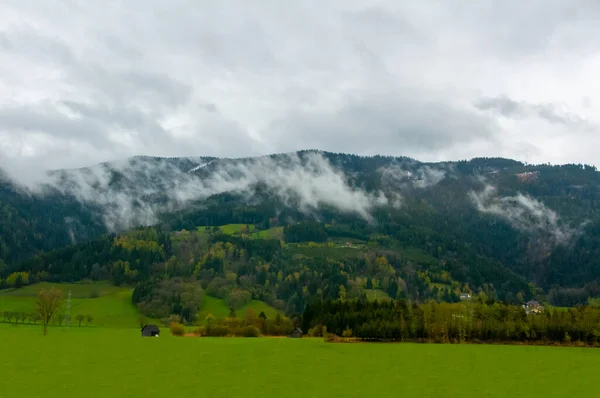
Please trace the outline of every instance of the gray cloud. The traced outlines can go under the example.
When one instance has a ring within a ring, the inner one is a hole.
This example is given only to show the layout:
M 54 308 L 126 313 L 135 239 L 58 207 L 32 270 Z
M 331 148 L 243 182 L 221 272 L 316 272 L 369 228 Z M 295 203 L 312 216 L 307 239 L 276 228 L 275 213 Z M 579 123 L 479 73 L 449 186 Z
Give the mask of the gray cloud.
M 475 141 L 494 142 L 497 131 L 493 120 L 475 113 L 467 108 L 446 103 L 419 93 L 398 89 L 397 91 L 376 93 L 366 92 L 359 92 L 347 99 L 336 109 L 330 112 L 316 111 L 294 111 L 282 119 L 274 122 L 270 128 L 276 145 L 290 150 L 306 144 L 311 148 L 336 148 L 350 152 L 359 147 L 372 153 L 378 152 L 388 154 L 411 153 L 417 150 L 427 150 L 434 151 Z
M 597 125 L 599 84 L 594 74 L 600 65 L 593 55 L 600 49 L 599 5 L 591 0 L 570 4 L 557 0 L 534 0 L 524 7 L 521 2 L 484 0 L 466 8 L 455 2 L 420 3 L 411 1 L 334 0 L 324 3 L 313 0 L 285 4 L 272 0 L 253 4 L 239 0 L 171 1 L 149 0 L 142 9 L 132 0 L 98 3 L 66 0 L 60 3 L 7 0 L 0 7 L 0 165 L 19 179 L 40 169 L 79 166 L 140 154 L 171 156 L 247 156 L 312 147 L 365 154 L 384 153 L 436 160 L 483 156 L 515 156 L 527 161 L 580 162 L 597 163 L 598 137 L 589 135 L 574 143 L 565 131 Z M 566 102 L 572 111 L 564 112 L 554 104 Z M 508 126 L 500 115 L 509 116 L 514 123 Z
M 594 131 L 598 129 L 598 126 L 590 124 L 589 121 L 552 103 L 542 103 L 536 104 L 513 100 L 505 96 L 490 98 L 482 98 L 476 101 L 475 105 L 478 109 L 495 112 L 507 118 L 522 119 L 537 117 L 553 124 L 562 125 L 569 128 L 586 131 Z

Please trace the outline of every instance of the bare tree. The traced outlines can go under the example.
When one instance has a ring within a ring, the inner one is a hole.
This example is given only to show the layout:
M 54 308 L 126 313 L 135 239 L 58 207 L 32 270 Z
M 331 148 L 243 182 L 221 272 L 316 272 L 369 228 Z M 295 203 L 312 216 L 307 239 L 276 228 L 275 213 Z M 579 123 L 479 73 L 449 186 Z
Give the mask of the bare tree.
M 62 323 L 65 321 L 66 315 L 61 313 L 59 313 L 56 315 L 56 319 L 57 321 L 59 326 L 62 326 Z
M 44 335 L 47 335 L 47 327 L 50 321 L 60 308 L 61 308 L 64 301 L 64 295 L 61 289 L 54 288 L 41 290 L 38 294 L 36 300 L 37 309 L 43 324 Z
M 30 315 L 30 321 L 31 321 L 35 324 L 37 324 L 37 321 L 41 320 L 41 317 L 39 313 L 35 312 L 31 314 Z
M 25 321 L 28 317 L 28 313 L 26 312 L 23 312 L 19 313 L 19 318 L 20 318 L 22 323 L 26 322 Z
M 79 314 L 75 317 L 76 319 L 79 323 L 79 327 L 81 327 L 81 325 L 82 321 L 86 318 L 85 317 L 83 314 Z

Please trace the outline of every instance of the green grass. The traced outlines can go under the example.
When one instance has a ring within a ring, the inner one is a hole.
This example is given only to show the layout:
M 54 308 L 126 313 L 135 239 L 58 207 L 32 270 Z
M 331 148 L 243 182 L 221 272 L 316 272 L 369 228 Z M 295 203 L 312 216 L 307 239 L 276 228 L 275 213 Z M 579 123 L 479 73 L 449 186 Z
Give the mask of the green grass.
M 223 233 L 232 235 L 235 234 L 240 234 L 243 228 L 247 226 L 248 228 L 248 232 L 252 232 L 255 230 L 255 226 L 252 224 L 228 224 L 220 227 Z
M 203 304 L 200 313 L 200 321 L 202 322 L 205 316 L 210 313 L 216 318 L 223 318 L 228 317 L 230 312 L 229 308 L 224 300 L 206 295 L 205 294 Z M 278 311 L 264 302 L 257 300 L 252 300 L 252 301 L 240 309 L 236 311 L 236 315 L 238 318 L 245 317 L 247 312 L 251 307 L 255 312 L 257 316 L 260 312 L 264 311 L 267 318 L 275 317 Z
M 283 238 L 283 227 L 275 227 L 268 229 L 259 231 L 252 234 L 252 237 L 255 237 L 261 239 L 279 239 Z
M 375 289 L 365 289 L 364 291 L 366 295 L 368 300 L 373 301 L 377 299 L 379 301 L 387 300 L 391 300 L 391 297 L 385 292 L 381 290 Z
M 53 283 L 43 282 L 36 284 L 23 287 L 19 289 L 10 289 L 0 290 L 0 296 L 35 296 L 39 290 L 51 287 L 62 289 L 66 296 L 70 290 L 73 298 L 89 298 L 90 294 L 94 293 L 98 296 L 105 296 L 131 289 L 115 286 L 107 282 L 99 282 L 83 281 L 76 283 Z
M 329 247 L 309 247 L 308 245 L 300 244 L 286 244 L 286 250 L 296 254 L 300 254 L 309 257 L 324 257 L 336 260 L 341 260 L 349 258 L 354 258 L 359 256 L 364 252 L 358 248 L 336 247 L 331 248 Z
M 248 226 L 248 232 L 255 232 L 256 230 L 254 224 L 226 224 L 219 227 L 222 233 L 232 235 L 241 233 L 243 227 Z M 196 231 L 202 234 L 206 233 L 208 228 L 212 228 L 213 227 L 202 226 L 198 226 Z
M 55 287 L 64 291 L 66 297 L 70 289 L 72 295 L 71 310 L 72 320 L 77 314 L 90 315 L 94 318 L 90 326 L 96 326 L 118 328 L 139 326 L 139 313 L 137 309 L 131 302 L 132 289 L 127 287 L 117 287 L 105 282 L 85 282 L 81 283 L 42 283 L 28 286 L 18 289 L 0 290 L 0 321 L 2 321 L 1 315 L 2 311 L 27 312 L 33 312 L 35 308 L 35 297 L 38 291 L 44 288 Z M 208 312 L 217 318 L 224 318 L 229 316 L 229 308 L 225 300 L 205 295 L 200 317 L 202 321 Z M 275 316 L 278 311 L 264 302 L 256 299 L 235 312 L 238 317 L 244 317 L 251 307 L 258 315 L 262 310 L 269 318 Z M 99 297 L 89 298 L 92 291 Z
M 160 338 L 141 338 L 138 331 L 132 329 L 72 328 L 67 331 L 51 329 L 48 336 L 42 336 L 40 327 L 22 327 L 0 326 L 0 339 L 5 360 L 0 362 L 0 395 L 4 398 L 40 397 L 53 398 L 85 397 L 92 398 L 195 396 L 212 397 L 323 397 L 328 396 L 351 397 L 486 397 L 490 398 L 521 397 L 597 397 L 596 367 L 600 359 L 600 349 L 475 345 L 393 344 L 330 344 L 318 339 L 171 338 L 164 330 Z
M 77 314 L 90 315 L 94 318 L 90 326 L 118 328 L 139 327 L 139 313 L 137 309 L 132 303 L 132 289 L 127 287 L 117 287 L 105 282 L 84 282 L 80 283 L 41 283 L 24 287 L 20 289 L 0 290 L 0 320 L 3 320 L 1 316 L 3 311 L 24 312 L 32 313 L 35 309 L 35 297 L 38 291 L 44 288 L 55 287 L 64 291 L 66 297 L 70 289 L 72 295 L 71 308 L 71 316 L 73 320 Z M 224 300 L 206 295 L 201 310 L 200 320 L 203 320 L 208 312 L 217 318 L 224 318 L 229 316 L 229 307 Z M 278 311 L 264 302 L 258 300 L 254 300 L 235 312 L 237 317 L 244 317 L 251 307 L 257 315 L 264 311 L 268 318 L 274 317 Z M 89 298 L 92 291 L 99 297 Z M 159 322 L 157 319 L 152 322 Z
M 91 326 L 114 327 L 139 327 L 138 312 L 131 300 L 132 289 L 127 287 L 118 287 L 102 282 L 97 283 L 85 283 L 65 284 L 43 283 L 28 286 L 23 288 L 0 291 L 0 313 L 4 311 L 33 312 L 35 308 L 35 294 L 43 288 L 54 287 L 62 289 L 67 296 L 69 289 L 72 293 L 71 310 L 72 322 L 76 322 L 74 318 L 77 314 L 92 315 L 93 319 Z M 89 298 L 92 292 L 99 293 L 97 298 Z
M 223 233 L 227 234 L 232 235 L 240 234 L 243 227 L 247 225 L 250 228 L 248 229 L 249 233 L 248 236 L 252 238 L 261 239 L 281 239 L 283 236 L 283 227 L 275 227 L 265 230 L 257 230 L 253 224 L 227 224 L 219 227 Z M 206 233 L 208 227 L 204 226 L 198 226 L 197 231 L 201 234 Z
M 402 252 L 406 257 L 408 259 L 418 264 L 425 265 L 437 265 L 439 262 L 439 260 L 427 253 L 420 249 L 412 247 L 410 247 L 403 250 Z

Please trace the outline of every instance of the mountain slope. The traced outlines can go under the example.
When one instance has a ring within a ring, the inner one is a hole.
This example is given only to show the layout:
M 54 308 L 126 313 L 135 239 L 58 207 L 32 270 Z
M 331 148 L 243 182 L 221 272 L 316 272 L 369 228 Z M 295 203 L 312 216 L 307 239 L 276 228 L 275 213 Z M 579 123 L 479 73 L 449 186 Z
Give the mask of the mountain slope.
M 0 274 L 5 277 L 12 271 L 25 266 L 19 262 L 40 251 L 62 247 L 74 242 L 85 242 L 103 233 L 123 231 L 138 225 L 160 225 L 163 232 L 227 224 L 251 224 L 262 230 L 275 226 L 293 226 L 299 221 L 318 220 L 324 224 L 326 240 L 354 239 L 375 244 L 379 251 L 395 253 L 407 263 L 394 265 L 399 269 L 416 262 L 400 253 L 415 251 L 428 254 L 435 262 L 416 264 L 416 268 L 450 273 L 451 279 L 475 289 L 496 283 L 495 290 L 516 295 L 529 282 L 548 292 L 554 287 L 572 288 L 569 295 L 596 295 L 595 280 L 600 277 L 600 175 L 594 167 L 582 165 L 528 165 L 513 160 L 496 158 L 454 162 L 424 163 L 408 158 L 368 157 L 312 151 L 303 152 L 244 159 L 170 159 L 139 157 L 123 162 L 52 173 L 44 183 L 26 194 L 5 181 L 1 187 L 0 256 L 7 265 Z M 167 251 L 152 261 L 166 261 L 172 253 Z M 313 258 L 328 259 L 331 253 L 326 252 Z M 433 270 L 442 263 L 445 270 Z M 101 261 L 112 261 L 110 255 Z M 361 271 L 353 276 L 367 275 Z

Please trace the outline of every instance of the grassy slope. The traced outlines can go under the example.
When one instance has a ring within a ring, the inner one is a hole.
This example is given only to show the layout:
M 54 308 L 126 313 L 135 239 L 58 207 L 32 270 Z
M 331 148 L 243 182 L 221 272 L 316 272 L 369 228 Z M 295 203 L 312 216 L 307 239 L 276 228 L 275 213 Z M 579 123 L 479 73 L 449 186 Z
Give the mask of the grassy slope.
M 1 313 L 4 311 L 33 312 L 35 308 L 35 295 L 41 288 L 57 287 L 63 290 L 66 296 L 70 289 L 72 296 L 71 315 L 73 320 L 77 314 L 92 315 L 94 319 L 91 325 L 106 327 L 139 327 L 138 310 L 131 303 L 132 288 L 116 287 L 105 282 L 69 284 L 42 283 L 18 289 L 0 290 L 0 321 L 2 321 Z M 229 316 L 229 309 L 224 300 L 217 298 L 205 296 L 204 304 L 201 312 L 205 314 L 209 312 L 217 318 L 223 318 Z M 254 300 L 236 312 L 237 317 L 243 317 L 250 307 L 258 314 L 263 310 L 268 317 L 274 317 L 277 311 L 266 303 Z M 92 292 L 98 293 L 98 298 L 89 298 Z
M 281 239 L 283 236 L 283 227 L 275 227 L 265 230 L 257 230 L 254 225 L 248 223 L 249 231 L 251 233 L 247 235 L 252 238 L 263 239 Z M 243 227 L 248 224 L 226 224 L 219 227 L 223 233 L 231 235 L 239 235 L 241 232 Z M 203 233 L 206 231 L 207 226 L 200 226 L 196 228 L 198 232 Z
M 368 300 L 373 301 L 377 299 L 378 301 L 391 300 L 390 296 L 385 292 L 381 290 L 375 289 L 364 289 L 365 293 L 368 299 Z
M 223 318 L 229 316 L 230 311 L 224 300 L 209 296 L 205 296 L 203 306 L 201 310 L 201 321 L 210 312 L 215 318 Z M 246 314 L 248 309 L 251 308 L 255 311 L 257 316 L 262 311 L 264 311 L 268 318 L 276 316 L 277 310 L 262 301 L 254 300 L 235 312 L 237 317 L 244 317 Z
M 38 290 L 52 286 L 60 288 L 65 292 L 65 298 L 70 289 L 72 294 L 71 312 L 72 322 L 77 314 L 92 315 L 94 319 L 91 325 L 107 327 L 135 327 L 139 326 L 138 317 L 138 312 L 131 302 L 132 288 L 118 287 L 102 282 L 97 283 L 86 283 L 64 284 L 42 283 L 25 287 L 21 289 L 15 289 L 0 291 L 0 311 L 19 311 L 32 312 L 35 308 L 35 295 Z M 92 292 L 98 293 L 98 298 L 89 298 Z
M 463 397 L 467 396 L 496 397 L 593 397 L 597 397 L 596 365 L 600 360 L 600 349 L 475 345 L 381 344 L 330 344 L 318 339 L 245 339 L 175 338 L 165 333 L 159 338 L 141 338 L 137 331 L 125 329 L 71 329 L 67 331 L 51 330 L 49 336 L 43 337 L 40 328 L 0 326 L 0 340 L 3 344 L 3 354 L 11 360 L 0 361 L 2 398 L 43 397 L 127 397 L 142 396 L 148 398 L 172 396 L 175 387 L 179 396 L 236 397 L 313 397 L 332 396 L 355 397 Z

